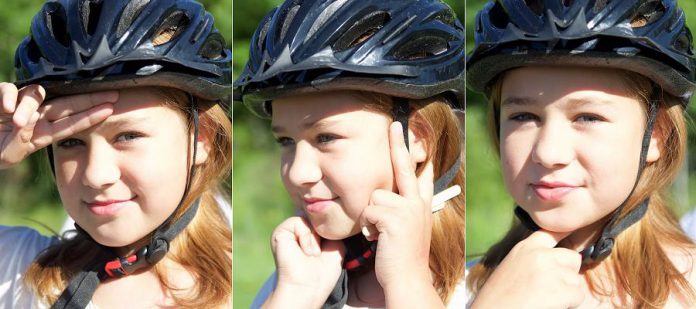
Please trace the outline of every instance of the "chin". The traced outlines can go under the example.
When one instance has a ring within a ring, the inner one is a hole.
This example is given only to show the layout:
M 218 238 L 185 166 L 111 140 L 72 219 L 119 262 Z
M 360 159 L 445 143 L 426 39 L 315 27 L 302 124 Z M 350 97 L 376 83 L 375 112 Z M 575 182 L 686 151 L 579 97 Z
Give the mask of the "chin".
M 317 226 L 313 226 L 315 230 L 319 236 L 325 239 L 332 240 L 340 240 L 345 239 L 356 234 L 360 232 L 359 228 L 355 227 L 356 226 L 346 227 L 329 226 L 326 224 L 322 224 Z
M 569 220 L 571 217 L 558 214 L 548 213 L 537 213 L 531 212 L 530 215 L 534 221 L 541 229 L 546 230 L 552 232 L 562 233 L 571 232 L 575 231 L 585 226 L 584 222 L 581 222 L 577 220 Z
M 129 235 L 122 233 L 104 233 L 97 231 L 90 231 L 85 229 L 90 236 L 98 243 L 104 246 L 117 248 L 122 247 L 128 246 L 142 239 L 145 235 L 141 237 L 137 237 L 137 235 Z

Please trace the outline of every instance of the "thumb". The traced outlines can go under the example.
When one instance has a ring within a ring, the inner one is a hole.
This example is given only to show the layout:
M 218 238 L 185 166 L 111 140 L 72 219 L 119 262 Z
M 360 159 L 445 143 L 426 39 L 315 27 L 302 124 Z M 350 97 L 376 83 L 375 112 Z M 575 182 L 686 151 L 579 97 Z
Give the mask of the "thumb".
M 529 236 L 524 240 L 525 244 L 530 247 L 547 248 L 552 248 L 556 247 L 559 242 L 568 236 L 573 232 L 554 232 L 540 229 L 536 231 Z

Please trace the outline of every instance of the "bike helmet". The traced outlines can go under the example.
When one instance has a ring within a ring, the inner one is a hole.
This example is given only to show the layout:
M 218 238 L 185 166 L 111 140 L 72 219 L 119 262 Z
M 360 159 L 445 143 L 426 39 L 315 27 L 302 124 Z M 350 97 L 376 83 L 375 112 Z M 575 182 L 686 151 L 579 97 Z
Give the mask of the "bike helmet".
M 234 100 L 241 101 L 260 117 L 270 117 L 270 101 L 279 96 L 329 90 L 365 90 L 408 99 L 419 99 L 444 94 L 455 107 L 463 109 L 465 83 L 464 79 L 465 71 L 464 28 L 447 5 L 438 0 L 418 1 L 388 0 L 383 1 L 311 0 L 288 0 L 264 17 L 251 40 L 248 62 L 239 78 L 234 82 Z
M 477 14 L 475 22 L 475 46 L 468 58 L 467 83 L 472 90 L 486 92 L 491 83 L 500 73 L 513 68 L 528 65 L 571 65 L 618 68 L 635 72 L 647 77 L 671 94 L 681 98 L 686 103 L 694 91 L 696 76 L 694 70 L 693 40 L 690 30 L 686 27 L 684 13 L 675 0 L 641 0 L 637 1 L 603 0 L 492 0 Z
M 211 100 L 228 100 L 231 84 L 231 53 L 225 46 L 225 40 L 215 27 L 213 18 L 199 2 L 189 0 L 52 0 L 45 3 L 40 11 L 32 20 L 30 36 L 26 37 L 15 52 L 15 66 L 18 86 L 38 83 L 45 87 L 49 97 L 95 91 L 147 85 L 177 88 L 201 98 Z

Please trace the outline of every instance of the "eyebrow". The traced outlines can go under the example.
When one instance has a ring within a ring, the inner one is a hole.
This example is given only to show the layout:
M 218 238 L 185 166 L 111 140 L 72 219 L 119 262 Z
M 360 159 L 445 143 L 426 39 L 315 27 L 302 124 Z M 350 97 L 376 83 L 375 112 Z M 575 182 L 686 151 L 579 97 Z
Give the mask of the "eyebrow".
M 538 103 L 538 101 L 533 99 L 534 98 L 526 97 L 516 97 L 512 96 L 514 97 L 508 97 L 503 100 L 501 104 L 501 107 L 513 105 L 529 105 L 533 104 Z
M 578 98 L 572 98 L 565 100 L 564 105 L 570 105 L 574 108 L 582 107 L 588 105 L 605 105 L 610 104 L 614 101 L 609 100 L 590 98 L 580 97 Z M 501 108 L 505 106 L 518 106 L 538 104 L 539 101 L 529 97 L 507 97 L 501 104 Z
M 100 125 L 100 129 L 107 130 L 119 129 L 120 128 L 132 125 L 148 124 L 148 117 L 142 116 L 135 116 L 133 117 L 123 118 L 111 121 L 105 121 Z

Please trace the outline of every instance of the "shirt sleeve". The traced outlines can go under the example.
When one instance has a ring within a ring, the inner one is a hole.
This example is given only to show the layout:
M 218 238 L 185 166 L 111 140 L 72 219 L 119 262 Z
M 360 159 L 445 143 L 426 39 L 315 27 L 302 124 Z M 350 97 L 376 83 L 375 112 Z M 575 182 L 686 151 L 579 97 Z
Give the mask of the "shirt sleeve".
M 28 267 L 38 254 L 52 244 L 59 240 L 55 237 L 47 237 L 28 227 L 20 227 L 0 226 L 0 307 L 5 308 L 29 308 L 33 306 L 33 297 L 29 291 L 25 288 L 22 282 L 22 276 Z
M 257 293 L 250 307 L 251 309 L 255 309 L 260 308 L 275 288 L 277 280 L 277 273 L 274 271 L 272 275 L 267 279 L 261 288 Z

